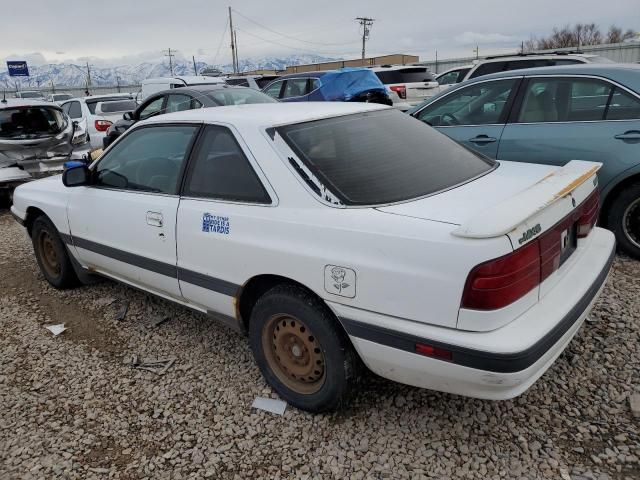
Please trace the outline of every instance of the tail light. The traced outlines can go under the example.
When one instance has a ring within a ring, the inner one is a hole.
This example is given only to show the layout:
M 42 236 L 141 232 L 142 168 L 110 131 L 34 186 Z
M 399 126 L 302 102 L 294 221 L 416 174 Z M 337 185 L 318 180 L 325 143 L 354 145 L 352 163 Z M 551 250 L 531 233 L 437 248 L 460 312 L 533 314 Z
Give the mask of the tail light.
M 108 120 L 95 120 L 95 129 L 100 132 L 106 132 L 112 124 L 112 122 Z
M 392 86 L 388 87 L 393 91 L 396 92 L 401 99 L 406 99 L 406 86 L 404 85 L 398 85 L 396 86 Z
M 475 267 L 470 273 L 467 279 L 462 298 L 462 307 L 480 310 L 492 310 L 501 308 L 514 302 L 540 284 L 540 248 L 538 239 L 502 257 L 485 262 Z
M 580 217 L 577 224 L 577 237 L 582 238 L 586 237 L 594 226 L 597 221 L 599 210 L 599 190 L 595 189 L 591 195 L 582 203 L 581 207 L 582 209 Z
M 599 207 L 599 196 L 597 188 L 585 201 L 567 216 L 535 240 L 520 248 L 504 256 L 480 264 L 473 268 L 467 278 L 460 307 L 479 310 L 492 310 L 502 308 L 514 302 L 535 288 L 559 268 L 561 259 L 561 241 L 563 233 L 572 228 L 577 228 L 576 235 L 579 239 L 586 237 L 596 223 Z

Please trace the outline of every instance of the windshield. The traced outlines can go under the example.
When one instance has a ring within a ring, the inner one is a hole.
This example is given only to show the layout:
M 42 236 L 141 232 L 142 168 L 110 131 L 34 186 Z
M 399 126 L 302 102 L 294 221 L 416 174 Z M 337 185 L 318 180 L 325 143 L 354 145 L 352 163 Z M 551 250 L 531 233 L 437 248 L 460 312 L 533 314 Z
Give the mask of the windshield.
M 70 99 L 72 98 L 72 96 L 68 94 L 54 94 L 53 97 L 54 101 L 60 101 Z
M 126 112 L 135 110 L 137 106 L 136 100 L 118 100 L 120 101 L 115 101 L 101 102 L 101 106 L 100 109 L 102 113 Z
M 396 110 L 389 110 L 361 113 L 285 126 L 277 129 L 279 133 L 312 173 L 346 205 L 380 205 L 420 198 L 461 184 L 489 171 L 496 166 L 494 162 L 461 146 L 454 141 L 421 122 Z
M 42 98 L 42 94 L 39 92 L 20 92 L 20 98 Z
M 208 96 L 221 106 L 228 105 L 236 105 L 262 103 L 277 103 L 277 101 L 265 94 L 261 92 L 247 88 L 223 88 L 221 89 L 212 91 L 208 93 Z
M 46 107 L 22 107 L 20 108 L 12 108 L 0 110 L 0 138 L 7 139 L 18 140 L 44 138 L 60 133 L 66 126 L 66 122 L 64 116 L 60 110 Z

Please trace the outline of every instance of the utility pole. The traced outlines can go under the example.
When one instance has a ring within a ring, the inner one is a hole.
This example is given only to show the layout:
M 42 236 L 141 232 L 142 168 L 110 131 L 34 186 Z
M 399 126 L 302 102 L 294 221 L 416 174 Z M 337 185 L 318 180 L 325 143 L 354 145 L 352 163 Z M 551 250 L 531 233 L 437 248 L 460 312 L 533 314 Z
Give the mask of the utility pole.
M 196 75 L 197 77 L 198 74 L 196 65 L 195 56 L 192 56 L 194 71 L 194 75 Z
M 236 67 L 237 74 L 238 73 L 240 73 L 239 61 L 238 54 L 238 50 L 237 33 L 235 30 L 233 33 L 235 49 Z
M 118 76 L 116 76 L 117 88 L 118 93 L 122 92 L 121 91 L 120 84 L 120 77 Z
M 234 74 L 238 73 L 237 72 L 237 57 L 236 52 L 235 35 L 233 27 L 232 18 L 232 11 L 230 5 L 228 8 L 229 17 L 230 33 L 231 41 L 232 61 Z
M 477 44 L 476 47 L 474 50 L 475 56 L 476 54 L 476 59 L 479 59 L 479 48 Z
M 87 74 L 87 90 L 90 86 L 91 88 L 91 77 L 90 66 L 87 60 L 86 64 Z
M 356 19 L 363 28 L 362 45 L 362 60 L 366 59 L 365 58 L 366 44 L 366 40 L 369 38 L 370 28 L 373 25 L 374 19 L 366 17 L 357 17 Z
M 435 72 L 437 75 L 438 71 L 438 52 L 436 48 L 435 53 Z
M 161 51 L 163 52 L 164 56 L 169 58 L 169 65 L 170 73 L 173 77 L 174 73 L 173 68 L 173 63 L 172 58 L 176 55 L 174 54 L 176 53 L 172 53 L 171 47 L 166 50 Z M 173 50 L 173 52 L 176 52 L 176 50 Z

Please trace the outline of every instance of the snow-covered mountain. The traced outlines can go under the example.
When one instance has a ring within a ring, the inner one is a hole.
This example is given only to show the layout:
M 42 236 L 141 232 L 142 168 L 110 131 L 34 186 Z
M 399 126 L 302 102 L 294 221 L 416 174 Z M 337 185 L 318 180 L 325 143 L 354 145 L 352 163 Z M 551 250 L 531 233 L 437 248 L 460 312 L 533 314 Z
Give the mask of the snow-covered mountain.
M 22 88 L 42 86 L 50 86 L 52 81 L 56 87 L 81 87 L 86 85 L 87 74 L 86 65 L 71 63 L 51 63 L 40 65 L 29 65 L 30 77 L 10 77 L 7 70 L 0 70 L 0 88 L 15 88 L 15 81 Z M 94 66 L 90 68 L 92 85 L 112 86 L 117 84 L 126 85 L 133 85 L 138 84 L 144 79 L 171 75 L 168 62 L 159 60 L 135 64 L 104 67 Z M 240 59 L 240 71 L 250 71 L 258 69 L 283 69 L 287 66 L 331 61 L 337 59 L 310 54 L 279 57 L 271 57 L 248 59 Z M 174 75 L 194 75 L 193 62 L 182 58 L 175 58 L 173 67 Z M 203 62 L 196 62 L 196 67 L 199 73 L 203 68 L 216 68 L 224 72 L 232 72 L 232 64 L 210 64 Z

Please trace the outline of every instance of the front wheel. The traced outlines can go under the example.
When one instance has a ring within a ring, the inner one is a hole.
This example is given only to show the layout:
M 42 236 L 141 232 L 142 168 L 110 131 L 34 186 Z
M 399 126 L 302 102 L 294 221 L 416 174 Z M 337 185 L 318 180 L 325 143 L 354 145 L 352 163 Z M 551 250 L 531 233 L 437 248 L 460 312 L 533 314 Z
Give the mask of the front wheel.
M 311 412 L 334 411 L 343 404 L 356 378 L 357 357 L 346 335 L 326 306 L 318 299 L 302 288 L 291 285 L 280 285 L 266 292 L 256 303 L 251 314 L 249 330 L 250 344 L 257 363 L 266 380 L 284 400 L 295 407 Z
M 37 262 L 42 273 L 47 281 L 56 288 L 61 289 L 70 288 L 79 284 L 79 282 L 72 265 L 70 258 L 57 230 L 53 224 L 46 216 L 42 215 L 34 221 L 32 229 L 32 241 Z
M 640 259 L 640 182 L 625 188 L 614 200 L 608 213 L 607 222 L 609 227 L 615 234 L 620 250 L 636 259 Z

